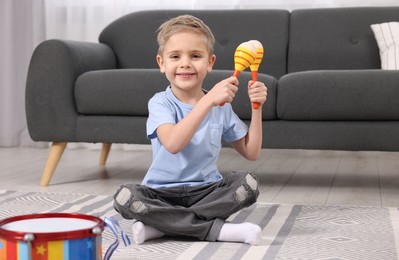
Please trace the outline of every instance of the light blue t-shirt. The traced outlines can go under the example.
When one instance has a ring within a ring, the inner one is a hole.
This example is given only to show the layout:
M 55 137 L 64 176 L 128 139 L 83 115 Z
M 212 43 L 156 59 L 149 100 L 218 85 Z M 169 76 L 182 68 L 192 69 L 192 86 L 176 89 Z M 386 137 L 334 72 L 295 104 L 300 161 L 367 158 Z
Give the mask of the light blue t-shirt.
M 184 185 L 193 186 L 207 184 L 220 180 L 222 177 L 217 168 L 217 162 L 222 144 L 221 142 L 222 138 L 227 142 L 232 142 L 240 139 L 246 135 L 248 131 L 247 125 L 239 119 L 237 115 L 233 112 L 231 105 L 227 103 L 223 106 L 214 106 L 198 128 L 192 139 L 185 148 L 175 155 L 166 150 L 157 136 L 156 130 L 160 125 L 169 123 L 175 124 L 182 120 L 194 107 L 178 100 L 172 92 L 169 86 L 165 91 L 155 94 L 148 103 L 149 115 L 147 122 L 147 136 L 151 140 L 153 156 L 153 161 L 142 183 L 144 185 L 155 188 L 179 186 Z

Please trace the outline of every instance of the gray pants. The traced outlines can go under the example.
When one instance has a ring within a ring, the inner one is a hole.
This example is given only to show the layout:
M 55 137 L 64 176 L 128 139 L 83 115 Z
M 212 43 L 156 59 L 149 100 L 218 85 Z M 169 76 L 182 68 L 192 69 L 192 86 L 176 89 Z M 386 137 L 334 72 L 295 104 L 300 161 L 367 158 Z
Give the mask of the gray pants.
M 238 211 L 255 203 L 259 193 L 257 180 L 255 176 L 247 172 L 234 172 L 215 183 L 209 185 L 193 187 L 185 186 L 157 189 L 150 188 L 146 186 L 134 184 L 125 184 L 120 187 L 114 196 L 114 208 L 126 219 L 135 219 L 164 233 L 171 236 L 186 236 L 208 241 L 216 241 L 220 231 L 225 221 L 229 216 Z

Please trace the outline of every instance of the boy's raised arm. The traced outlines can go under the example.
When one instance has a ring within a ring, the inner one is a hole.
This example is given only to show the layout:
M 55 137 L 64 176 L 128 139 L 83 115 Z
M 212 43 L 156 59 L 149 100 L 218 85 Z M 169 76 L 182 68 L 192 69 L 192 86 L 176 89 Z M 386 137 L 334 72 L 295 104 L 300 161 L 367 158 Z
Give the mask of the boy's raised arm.
M 165 124 L 158 127 L 157 134 L 162 144 L 170 153 L 175 154 L 181 151 L 190 141 L 198 128 L 213 106 L 217 106 L 224 102 L 231 102 L 233 99 L 238 89 L 238 81 L 236 77 L 231 77 L 224 80 L 215 85 L 207 94 L 200 99 L 189 114 L 176 124 Z
M 252 115 L 250 124 L 248 132 L 246 136 L 241 139 L 231 143 L 234 149 L 238 151 L 243 157 L 249 160 L 257 160 L 259 157 L 262 145 L 262 106 L 266 100 L 267 94 L 267 88 L 263 83 L 250 81 L 248 84 L 248 94 L 251 102 L 258 102 L 260 105 L 260 107 L 256 109 L 252 108 Z

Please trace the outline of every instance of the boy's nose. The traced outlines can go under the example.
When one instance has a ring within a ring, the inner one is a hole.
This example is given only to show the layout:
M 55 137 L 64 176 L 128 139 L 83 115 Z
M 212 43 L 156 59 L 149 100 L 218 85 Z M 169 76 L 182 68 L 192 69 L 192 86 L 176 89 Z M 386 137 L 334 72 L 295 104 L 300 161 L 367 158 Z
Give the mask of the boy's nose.
M 183 67 L 190 67 L 191 65 L 191 60 L 187 57 L 188 58 L 183 58 L 182 57 L 180 66 Z

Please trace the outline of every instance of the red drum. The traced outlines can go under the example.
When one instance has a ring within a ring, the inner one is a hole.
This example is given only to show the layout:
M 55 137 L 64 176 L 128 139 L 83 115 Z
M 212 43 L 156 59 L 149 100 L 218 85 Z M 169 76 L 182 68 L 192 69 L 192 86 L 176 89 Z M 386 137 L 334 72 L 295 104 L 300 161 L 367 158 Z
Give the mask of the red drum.
M 35 214 L 18 216 L 5 219 L 0 222 L 0 259 L 14 260 L 37 259 L 59 259 L 63 260 L 82 259 L 102 259 L 102 248 L 101 235 L 105 226 L 105 222 L 99 218 L 92 216 L 81 214 L 59 213 L 45 213 L 41 214 Z

